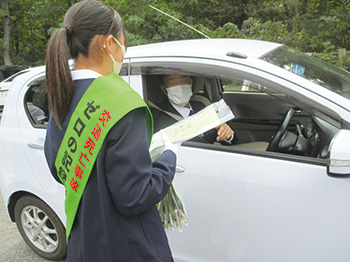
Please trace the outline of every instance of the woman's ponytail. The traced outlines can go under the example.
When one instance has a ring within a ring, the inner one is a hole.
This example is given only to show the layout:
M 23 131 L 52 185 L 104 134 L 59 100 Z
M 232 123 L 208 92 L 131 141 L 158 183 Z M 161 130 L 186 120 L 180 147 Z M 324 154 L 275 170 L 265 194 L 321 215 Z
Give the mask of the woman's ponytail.
M 96 35 L 103 35 L 107 36 L 111 34 L 116 37 L 122 34 L 124 29 L 122 20 L 119 14 L 110 7 L 100 1 L 92 0 L 85 0 L 75 4 L 69 8 L 64 19 L 64 26 L 55 31 L 50 39 L 47 50 L 46 61 L 46 83 L 49 101 L 51 105 L 52 113 L 58 126 L 62 128 L 63 121 L 68 111 L 73 94 L 73 82 L 68 61 L 68 52 L 72 59 L 76 59 L 81 55 L 88 57 L 90 44 Z
M 67 38 L 70 33 L 71 35 L 71 28 L 67 25 L 61 28 L 60 28 L 52 35 L 48 44 L 46 59 L 46 84 L 48 96 L 52 112 L 58 126 L 62 128 L 63 121 L 68 111 L 70 102 L 73 95 L 73 83 L 68 60 L 68 53 Z

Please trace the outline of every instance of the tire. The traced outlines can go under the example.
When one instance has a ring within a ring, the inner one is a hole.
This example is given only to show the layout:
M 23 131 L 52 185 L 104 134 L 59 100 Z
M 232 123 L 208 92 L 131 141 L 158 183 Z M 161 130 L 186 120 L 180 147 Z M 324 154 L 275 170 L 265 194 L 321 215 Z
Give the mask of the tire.
M 15 220 L 20 233 L 25 242 L 38 254 L 43 257 L 50 260 L 60 260 L 66 257 L 66 248 L 67 250 L 65 228 L 56 214 L 48 205 L 38 198 L 31 196 L 25 196 L 18 200 L 15 207 Z

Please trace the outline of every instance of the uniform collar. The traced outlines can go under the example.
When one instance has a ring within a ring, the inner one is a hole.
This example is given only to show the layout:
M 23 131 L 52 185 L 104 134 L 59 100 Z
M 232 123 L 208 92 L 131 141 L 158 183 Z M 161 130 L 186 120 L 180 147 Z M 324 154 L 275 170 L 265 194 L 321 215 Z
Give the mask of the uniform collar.
M 71 71 L 73 81 L 74 80 L 90 79 L 94 79 L 98 77 L 103 76 L 95 71 L 87 69 L 81 69 L 79 70 L 75 70 Z

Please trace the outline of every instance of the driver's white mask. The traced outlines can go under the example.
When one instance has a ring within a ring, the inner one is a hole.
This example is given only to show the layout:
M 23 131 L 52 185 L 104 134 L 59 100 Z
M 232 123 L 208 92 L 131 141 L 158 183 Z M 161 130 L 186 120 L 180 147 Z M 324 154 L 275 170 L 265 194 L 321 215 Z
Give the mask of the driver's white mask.
M 189 102 L 193 94 L 192 92 L 192 88 L 191 84 L 186 84 L 188 85 L 177 85 L 172 87 L 166 88 L 169 100 L 175 104 L 183 107 L 187 105 Z

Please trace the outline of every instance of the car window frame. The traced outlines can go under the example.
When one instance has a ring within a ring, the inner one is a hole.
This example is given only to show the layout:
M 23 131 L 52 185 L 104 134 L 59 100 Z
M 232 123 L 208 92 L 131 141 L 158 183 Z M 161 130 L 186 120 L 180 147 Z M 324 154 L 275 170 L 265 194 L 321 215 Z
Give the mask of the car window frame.
M 199 71 L 192 71 L 195 66 L 204 68 L 203 72 L 207 71 L 206 77 L 215 77 L 212 72 L 219 67 L 223 70 L 234 71 L 243 79 L 247 79 L 254 83 L 258 82 L 263 85 L 267 86 L 281 93 L 281 89 L 289 91 L 283 93 L 294 99 L 294 101 L 300 101 L 300 107 L 305 110 L 326 121 L 339 128 L 347 127 L 347 125 L 338 113 L 323 104 L 312 99 L 311 96 L 315 95 L 322 100 L 322 97 L 313 93 L 299 85 L 291 82 L 275 75 L 269 74 L 261 70 L 257 71 L 257 69 L 233 62 L 201 58 L 173 57 L 157 57 L 153 58 L 136 58 L 130 59 L 130 75 L 138 75 L 142 76 L 146 74 L 151 74 L 155 75 L 176 73 L 181 74 L 195 74 Z M 263 74 L 265 77 L 270 76 L 276 78 L 277 76 L 278 81 L 291 85 L 293 88 L 287 87 L 281 83 L 264 78 Z M 310 93 L 310 97 L 305 95 L 301 94 L 296 91 L 297 88 L 301 89 L 306 92 Z M 143 90 L 144 98 L 147 99 L 147 90 Z M 253 72 L 259 72 L 260 77 L 257 79 L 256 74 L 253 74 Z M 182 68 L 185 66 L 190 69 L 187 71 Z M 308 104 L 312 105 L 312 108 L 308 108 Z M 162 64 L 164 66 L 163 71 L 161 68 Z M 212 70 L 208 68 L 212 66 Z M 247 72 L 243 70 L 247 68 Z
M 253 81 L 259 76 L 231 67 L 232 63 L 225 61 L 216 61 L 215 66 L 212 59 L 196 58 L 164 57 L 160 57 L 155 59 L 145 58 L 130 59 L 130 74 L 133 75 L 142 77 L 143 91 L 145 101 L 148 102 L 146 82 L 145 79 L 147 74 L 159 75 L 160 74 L 171 74 L 175 73 L 182 74 L 194 74 L 193 67 L 199 65 L 203 67 L 207 67 L 208 77 L 213 77 L 213 71 L 208 69 L 210 66 L 221 67 L 225 70 L 233 70 Z M 317 165 L 327 166 L 327 160 L 323 158 L 318 158 L 294 155 L 276 152 L 258 151 L 250 149 L 226 146 L 197 142 L 185 141 L 182 146 L 199 148 L 207 150 L 219 151 L 223 152 L 245 154 L 270 158 Z M 303 110 L 308 101 L 315 107 L 314 111 L 310 111 L 316 116 L 330 123 L 340 129 L 344 123 L 342 118 L 336 112 L 304 95 L 300 94 L 294 90 L 288 88 L 281 84 L 278 84 L 271 80 L 260 77 L 259 80 L 263 79 L 270 87 L 273 82 L 279 91 L 284 88 L 289 91 L 288 96 L 294 96 L 301 99 L 304 105 L 302 106 Z M 183 69 L 185 65 L 192 70 L 187 71 Z M 296 84 L 286 81 L 292 85 L 297 86 Z M 164 70 L 161 68 L 164 64 Z M 237 65 L 242 68 L 243 65 Z M 323 109 L 322 111 L 318 111 L 318 109 Z M 283 81 L 287 80 L 281 79 Z
M 47 127 L 51 112 L 51 109 L 48 100 L 48 106 L 47 110 L 48 114 L 48 119 L 42 124 L 38 124 L 34 122 L 33 117 L 29 111 L 27 104 L 27 99 L 29 90 L 33 87 L 38 85 L 42 83 L 44 83 L 46 90 L 45 79 L 45 75 L 40 75 L 30 80 L 28 84 L 26 84 L 27 88 L 25 92 L 25 94 L 23 98 L 23 105 L 26 116 L 31 125 L 35 128 L 43 129 L 47 129 Z M 120 76 L 128 76 L 130 71 L 128 59 L 127 60 L 123 62 L 122 67 L 120 72 Z M 47 96 L 47 91 L 46 93 L 46 98 Z
M 42 124 L 38 124 L 34 122 L 33 117 L 29 111 L 27 104 L 27 100 L 29 91 L 34 87 L 37 86 L 42 83 L 44 83 L 45 86 L 45 76 L 41 76 L 43 75 L 39 76 L 33 80 L 32 80 L 27 84 L 27 88 L 25 92 L 25 94 L 23 98 L 23 104 L 24 110 L 28 120 L 30 123 L 34 128 L 43 129 L 47 129 L 47 125 L 49 120 L 51 110 L 48 102 L 48 106 L 47 110 L 48 114 L 48 119 Z M 47 91 L 46 93 L 46 98 L 47 96 Z

